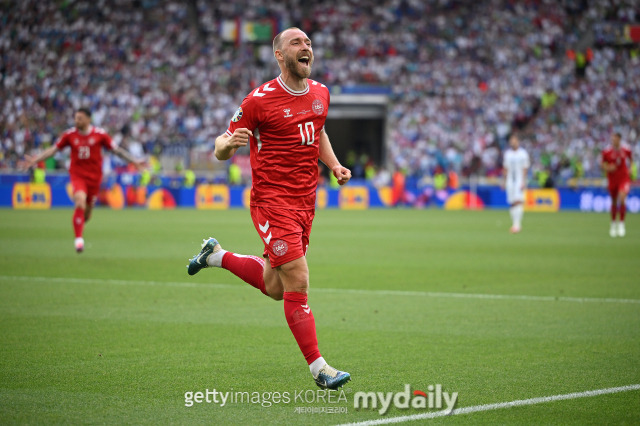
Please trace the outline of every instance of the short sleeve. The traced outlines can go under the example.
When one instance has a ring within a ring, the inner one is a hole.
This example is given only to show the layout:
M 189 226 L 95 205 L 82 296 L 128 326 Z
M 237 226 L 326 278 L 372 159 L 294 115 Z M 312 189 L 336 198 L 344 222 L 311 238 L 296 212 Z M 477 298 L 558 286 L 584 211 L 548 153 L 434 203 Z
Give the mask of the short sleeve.
M 230 137 L 237 128 L 246 128 L 252 131 L 256 129 L 260 121 L 260 106 L 257 99 L 260 99 L 256 97 L 251 92 L 243 101 L 233 116 L 225 133 Z
M 55 145 L 58 149 L 62 149 L 69 145 L 69 142 L 68 133 L 66 132 L 62 134 L 55 143 Z
M 116 144 L 108 133 L 104 132 L 102 135 L 102 146 L 108 150 L 112 150 L 116 148 Z

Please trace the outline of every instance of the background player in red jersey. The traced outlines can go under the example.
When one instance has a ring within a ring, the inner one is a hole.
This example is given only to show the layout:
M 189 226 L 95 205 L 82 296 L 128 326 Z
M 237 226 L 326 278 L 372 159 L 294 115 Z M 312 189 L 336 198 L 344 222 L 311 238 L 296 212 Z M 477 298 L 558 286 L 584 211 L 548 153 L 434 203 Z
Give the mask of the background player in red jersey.
M 188 274 L 193 275 L 203 268 L 211 266 L 221 267 L 230 271 L 274 300 L 284 300 L 285 317 L 316 382 L 322 388 L 336 389 L 351 379 L 349 373 L 336 370 L 327 364 L 319 352 L 314 318 L 307 301 L 309 282 L 309 271 L 305 257 L 315 210 L 315 201 L 318 178 L 318 158 L 330 169 L 340 184 L 345 184 L 351 177 L 351 172 L 339 164 L 324 128 L 330 99 L 329 92 L 324 85 L 309 79 L 314 59 L 310 38 L 298 28 L 289 28 L 276 36 L 273 42 L 273 51 L 281 71 L 278 77 L 258 87 L 246 97 L 232 119 L 227 131 L 215 140 L 215 155 L 220 160 L 227 160 L 241 147 L 250 143 L 250 158 L 252 170 L 251 217 L 265 248 L 263 255 L 267 261 L 257 257 L 239 255 L 223 250 L 214 237 L 204 241 L 201 252 L 189 261 Z
M 70 146 L 71 151 L 69 172 L 73 191 L 73 197 L 75 208 L 73 216 L 73 225 L 75 236 L 74 244 L 77 252 L 82 252 L 84 248 L 83 230 L 85 224 L 90 218 L 92 209 L 99 191 L 102 178 L 102 148 L 106 148 L 125 160 L 133 164 L 140 170 L 144 163 L 135 159 L 125 150 L 116 146 L 109 135 L 102 129 L 91 125 L 91 111 L 86 108 L 79 108 L 74 114 L 75 127 L 69 129 L 62 134 L 55 144 L 38 155 L 34 156 L 27 156 L 23 167 L 27 169 L 52 156 L 58 151 Z
M 630 176 L 629 169 L 632 159 L 632 154 L 629 148 L 621 144 L 621 133 L 614 133 L 611 138 L 611 145 L 606 148 L 602 152 L 602 158 L 601 165 L 603 169 L 607 174 L 608 184 L 608 188 L 611 198 L 611 215 L 610 236 L 614 237 L 618 236 L 623 237 L 626 233 L 624 224 L 626 209 L 625 201 L 630 189 Z M 619 211 L 619 220 L 616 227 L 616 216 Z

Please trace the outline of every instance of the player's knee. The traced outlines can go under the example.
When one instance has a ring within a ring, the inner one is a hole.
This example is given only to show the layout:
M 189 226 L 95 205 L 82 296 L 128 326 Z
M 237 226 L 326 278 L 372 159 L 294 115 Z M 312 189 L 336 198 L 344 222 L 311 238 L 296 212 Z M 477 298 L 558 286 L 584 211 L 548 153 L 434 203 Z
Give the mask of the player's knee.
M 278 291 L 274 293 L 272 292 L 267 291 L 267 295 L 271 298 L 276 301 L 279 301 L 283 300 L 284 295 L 284 291 Z
M 308 279 L 308 275 L 306 276 L 301 276 L 294 280 L 290 280 L 287 285 L 285 290 L 288 292 L 293 292 L 306 294 L 308 291 L 309 283 Z
M 264 270 L 263 278 L 265 285 L 265 289 L 266 295 L 273 299 L 277 301 L 282 300 L 284 291 L 284 288 L 281 280 L 276 271 L 269 267 Z
M 283 299 L 284 291 L 284 287 L 281 281 L 276 277 L 268 281 L 265 280 L 265 289 L 266 295 L 275 300 L 279 301 Z
M 309 283 L 309 277 L 308 272 L 304 271 L 295 271 L 297 272 L 288 274 L 285 286 L 285 291 L 293 292 L 306 293 L 308 289 Z
M 302 258 L 289 262 L 277 267 L 278 273 L 284 286 L 284 291 L 289 292 L 307 293 L 309 282 L 309 273 L 306 261 L 303 256 Z
M 76 208 L 80 208 L 84 210 L 86 210 L 87 207 L 86 198 L 84 195 L 75 195 L 74 198 L 74 204 Z

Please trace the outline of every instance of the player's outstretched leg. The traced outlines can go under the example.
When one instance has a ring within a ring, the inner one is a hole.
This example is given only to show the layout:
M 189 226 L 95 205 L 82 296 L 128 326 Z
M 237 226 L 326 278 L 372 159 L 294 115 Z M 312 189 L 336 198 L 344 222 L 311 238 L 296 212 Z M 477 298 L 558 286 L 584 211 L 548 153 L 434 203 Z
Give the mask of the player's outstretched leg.
M 84 216 L 85 212 L 81 207 L 76 207 L 74 211 L 73 218 L 73 225 L 75 237 L 74 243 L 76 251 L 79 253 L 83 252 L 84 247 L 83 230 L 85 222 Z
M 625 200 L 624 198 L 620 201 L 619 214 L 619 221 L 618 225 L 617 234 L 619 237 L 623 237 L 626 235 L 625 224 L 624 220 L 625 222 L 626 207 Z
M 614 237 L 614 239 L 617 235 L 617 230 L 616 217 L 618 212 L 617 195 L 614 198 L 612 195 L 612 201 L 610 213 L 611 214 L 611 218 L 610 231 L 609 230 L 610 237 Z
M 512 221 L 512 226 L 510 229 L 510 233 L 519 233 L 521 229 L 521 224 L 523 213 L 523 207 L 521 203 L 516 203 L 512 205 L 509 209 Z
M 255 256 L 245 255 L 241 255 L 223 250 L 219 242 L 215 238 L 203 239 L 201 251 L 190 260 L 187 271 L 189 275 L 194 275 L 204 268 L 211 267 L 219 267 L 228 270 L 252 286 L 260 290 L 263 294 L 268 295 L 266 291 L 263 275 L 264 269 L 264 260 Z
M 350 375 L 348 372 L 344 372 L 337 370 L 325 363 L 324 365 L 320 370 L 315 378 L 315 381 L 318 386 L 323 389 L 328 389 L 335 390 L 341 387 L 350 381 Z
M 187 271 L 189 275 L 194 275 L 202 269 L 210 266 L 207 261 L 208 258 L 215 253 L 218 254 L 223 251 L 221 246 L 218 241 L 214 238 L 210 238 L 208 239 L 203 239 L 200 252 L 190 259 L 189 265 L 187 265 Z M 216 257 L 221 257 L 220 255 Z
M 87 195 L 85 191 L 81 190 L 77 190 L 73 195 L 75 208 L 72 221 L 75 237 L 74 243 L 77 253 L 81 253 L 83 251 L 84 247 L 83 231 L 85 223 L 85 217 L 87 206 Z

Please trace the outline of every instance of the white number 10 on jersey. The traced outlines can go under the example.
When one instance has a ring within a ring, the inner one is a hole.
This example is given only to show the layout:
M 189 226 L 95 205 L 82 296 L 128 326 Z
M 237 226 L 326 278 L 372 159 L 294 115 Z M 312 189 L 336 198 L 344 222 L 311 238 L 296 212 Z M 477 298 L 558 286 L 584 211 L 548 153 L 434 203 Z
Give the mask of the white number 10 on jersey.
M 315 137 L 314 126 L 313 122 L 306 122 L 304 125 L 304 130 L 302 124 L 298 124 L 302 140 L 301 145 L 313 145 Z

